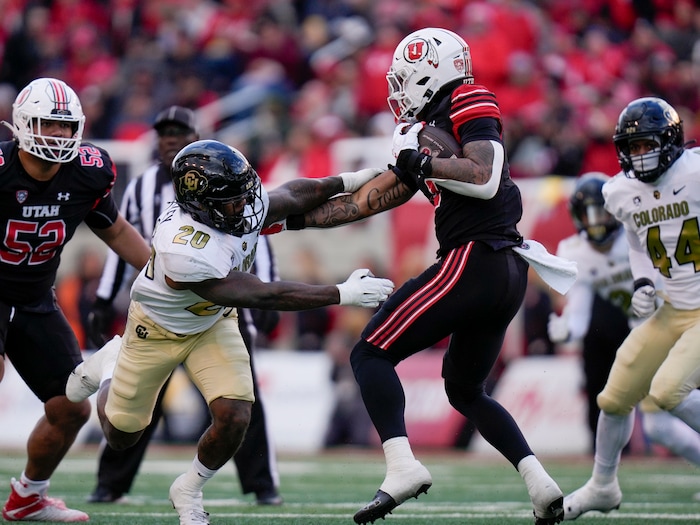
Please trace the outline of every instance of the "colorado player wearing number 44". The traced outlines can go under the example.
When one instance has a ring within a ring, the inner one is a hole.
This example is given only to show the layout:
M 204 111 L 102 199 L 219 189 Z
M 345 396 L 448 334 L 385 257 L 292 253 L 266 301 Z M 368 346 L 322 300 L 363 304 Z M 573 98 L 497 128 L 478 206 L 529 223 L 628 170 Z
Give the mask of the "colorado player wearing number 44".
M 621 224 L 605 209 L 602 188 L 611 178 L 602 173 L 590 172 L 579 176 L 569 203 L 569 210 L 578 233 L 564 239 L 559 243 L 557 254 L 578 263 L 578 278 L 566 295 L 566 300 L 561 317 L 551 313 L 548 329 L 550 340 L 556 343 L 582 340 L 582 361 L 588 405 L 588 423 L 594 438 L 600 412 L 596 399 L 598 393 L 603 390 L 618 349 L 633 327 L 641 323 L 643 319 L 634 315 L 631 301 L 634 290 L 634 280 L 630 266 L 628 243 Z M 639 405 L 645 435 L 653 442 L 661 445 L 692 463 L 700 466 L 700 435 L 679 419 L 660 409 L 648 396 Z M 655 285 L 660 289 L 662 281 L 657 278 Z
M 618 508 L 622 500 L 617 474 L 622 450 L 632 435 L 635 405 L 647 396 L 660 408 L 679 418 L 695 431 L 700 432 L 700 331 L 700 222 L 700 149 L 685 149 L 683 125 L 676 110 L 664 100 L 651 96 L 632 101 L 620 114 L 613 138 L 622 171 L 602 187 L 606 210 L 623 224 L 629 248 L 629 260 L 634 280 L 634 292 L 631 302 L 635 315 L 649 318 L 631 331 L 618 350 L 606 384 L 597 399 L 601 411 L 596 432 L 596 449 L 592 477 L 585 485 L 565 498 L 565 519 L 572 520 L 591 510 L 606 512 Z M 663 283 L 662 305 L 656 310 L 656 288 L 653 284 L 658 276 Z
M 392 281 L 373 277 L 368 270 L 356 270 L 346 282 L 336 285 L 314 285 L 285 281 L 265 282 L 250 272 L 262 229 L 314 208 L 336 194 L 355 191 L 382 171 L 371 169 L 320 179 L 292 180 L 267 194 L 255 170 L 238 150 L 212 139 L 190 143 L 175 156 L 171 168 L 176 200 L 158 219 L 152 237 L 152 256 L 132 285 L 130 306 L 123 338 L 116 337 L 74 370 L 65 388 L 68 398 L 79 403 L 98 390 L 98 415 L 108 444 L 118 450 L 134 445 L 150 422 L 158 394 L 174 369 L 181 364 L 208 404 L 213 422 L 199 440 L 196 456 L 187 472 L 175 479 L 168 494 L 182 525 L 209 525 L 208 513 L 203 508 L 203 486 L 236 452 L 248 427 L 254 395 L 249 355 L 240 332 L 235 308 L 301 310 L 334 304 L 376 307 L 394 290 Z M 270 234 L 281 227 L 269 228 Z
M 142 268 L 148 260 L 150 250 L 138 232 L 120 215 L 111 193 L 117 172 L 107 152 L 81 140 L 85 119 L 77 94 L 61 80 L 42 78 L 33 81 L 20 91 L 13 105 L 12 124 L 4 123 L 14 132 L 15 140 L 0 143 L 0 230 L 3 234 L 0 251 L 0 379 L 4 371 L 4 358 L 8 357 L 23 380 L 44 405 L 44 413 L 27 439 L 27 463 L 19 479 L 11 479 L 10 495 L 3 508 L 3 518 L 8 521 L 78 522 L 90 519 L 86 513 L 66 507 L 63 501 L 47 497 L 50 478 L 90 415 L 90 402 L 70 403 L 65 395 L 66 381 L 72 370 L 82 359 L 77 340 L 63 314 L 56 304 L 53 287 L 62 250 L 82 222 L 131 265 Z

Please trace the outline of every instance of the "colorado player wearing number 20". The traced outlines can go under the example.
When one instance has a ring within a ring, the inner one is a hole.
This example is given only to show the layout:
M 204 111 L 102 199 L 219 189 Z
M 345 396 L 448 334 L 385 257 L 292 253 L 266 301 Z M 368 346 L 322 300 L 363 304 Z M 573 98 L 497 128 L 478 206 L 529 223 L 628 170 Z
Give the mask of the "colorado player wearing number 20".
M 533 453 L 512 416 L 483 390 L 485 381 L 500 352 L 506 330 L 523 301 L 527 282 L 528 262 L 521 251 L 526 252 L 535 244 L 525 245 L 516 225 L 522 216 L 521 193 L 510 177 L 502 136 L 502 120 L 495 96 L 486 87 L 474 84 L 469 46 L 458 34 L 440 28 L 426 28 L 410 34 L 397 46 L 387 77 L 389 85 L 389 104 L 399 123 L 394 132 L 393 150 L 397 167 L 378 176 L 352 195 L 335 199 L 307 215 L 298 227 L 327 227 L 373 215 L 407 202 L 420 189 L 435 206 L 435 230 L 439 242 L 438 261 L 418 276 L 404 283 L 371 319 L 351 353 L 351 363 L 366 406 L 382 442 L 387 466 L 385 478 L 371 502 L 356 512 L 353 520 L 360 525 L 382 518 L 406 500 L 427 491 L 432 484 L 431 473 L 412 455 L 404 417 L 405 395 L 394 367 L 400 362 L 450 336 L 442 370 L 447 396 L 452 406 L 474 423 L 482 435 L 515 467 L 524 480 L 534 508 L 535 524 L 553 524 L 562 521 L 562 492 Z M 462 148 L 462 158 L 432 158 L 419 150 L 418 136 L 424 121 L 451 133 Z
M 236 453 L 248 426 L 254 394 L 249 356 L 239 329 L 235 308 L 301 310 L 334 304 L 376 307 L 394 290 L 392 281 L 373 277 L 368 270 L 356 270 L 345 283 L 334 285 L 314 285 L 285 281 L 264 282 L 250 271 L 255 259 L 258 236 L 265 227 L 314 208 L 338 193 L 354 191 L 382 170 L 368 169 L 321 179 L 301 179 L 288 182 L 268 194 L 252 166 L 238 150 L 215 140 L 202 140 L 186 145 L 174 158 L 171 171 L 177 200 L 159 216 L 152 237 L 152 256 L 132 286 L 129 312 L 123 338 L 116 337 L 74 370 L 65 389 L 69 399 L 80 402 L 99 389 L 98 413 L 107 442 L 117 450 L 134 445 L 149 423 L 159 391 L 174 369 L 181 363 L 207 402 L 213 421 L 199 441 L 196 456 L 187 472 L 175 480 L 168 493 L 182 525 L 205 525 L 210 523 L 202 501 L 202 486 Z
M 64 245 L 71 239 L 80 223 L 85 222 L 105 243 L 133 266 L 143 268 L 151 252 L 140 234 L 120 215 L 111 193 L 117 172 L 107 152 L 81 140 L 85 118 L 77 94 L 61 80 L 40 77 L 21 90 L 13 105 L 12 124 L 4 123 L 15 133 L 15 140 L 0 143 L 0 230 L 3 234 L 0 250 L 0 379 L 4 371 L 4 356 L 8 357 L 23 380 L 44 405 L 44 414 L 28 438 L 26 464 L 19 480 L 12 478 L 10 494 L 3 508 L 3 518 L 8 521 L 80 522 L 89 520 L 87 513 L 67 508 L 62 501 L 47 497 L 49 479 L 74 441 L 79 430 L 89 418 L 90 404 L 86 401 L 76 404 L 69 402 L 65 395 L 66 381 L 72 370 L 82 359 L 77 340 L 55 300 L 53 285 Z
M 618 508 L 622 499 L 617 474 L 622 449 L 630 439 L 633 430 L 635 405 L 647 395 L 660 408 L 679 418 L 696 431 L 700 432 L 700 331 L 700 224 L 700 149 L 685 149 L 683 126 L 677 111 L 663 99 L 644 97 L 630 102 L 620 114 L 613 138 L 622 171 L 602 187 L 606 210 L 623 224 L 629 247 L 629 258 L 635 289 L 631 302 L 635 315 L 649 318 L 631 331 L 618 350 L 605 386 L 597 398 L 600 413 L 596 435 L 596 451 L 592 476 L 586 484 L 565 498 L 565 519 L 572 520 L 588 511 L 595 510 L 606 512 Z M 656 310 L 656 291 L 654 283 L 658 276 L 663 283 L 662 305 Z

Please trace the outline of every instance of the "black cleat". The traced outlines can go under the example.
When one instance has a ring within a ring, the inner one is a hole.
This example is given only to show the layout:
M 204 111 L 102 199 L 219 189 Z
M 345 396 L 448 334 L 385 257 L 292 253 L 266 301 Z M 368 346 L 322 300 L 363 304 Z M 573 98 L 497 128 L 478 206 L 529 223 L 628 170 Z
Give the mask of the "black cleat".
M 534 525 L 554 525 L 561 522 L 564 518 L 563 497 L 559 497 L 547 506 L 547 517 L 538 517 L 533 510 L 533 514 L 535 517 Z
M 355 522 L 360 525 L 371 523 L 380 518 L 382 519 L 399 505 L 392 496 L 381 490 L 378 490 L 373 500 L 356 512 L 353 518 Z M 426 494 L 431 485 L 429 484 L 423 484 L 412 497 L 417 498 L 422 493 Z
M 361 524 L 372 523 L 379 518 L 384 519 L 384 515 L 391 513 L 392 510 L 398 506 L 395 500 L 388 494 L 380 490 L 378 490 L 373 500 L 356 512 L 353 518 L 356 524 Z

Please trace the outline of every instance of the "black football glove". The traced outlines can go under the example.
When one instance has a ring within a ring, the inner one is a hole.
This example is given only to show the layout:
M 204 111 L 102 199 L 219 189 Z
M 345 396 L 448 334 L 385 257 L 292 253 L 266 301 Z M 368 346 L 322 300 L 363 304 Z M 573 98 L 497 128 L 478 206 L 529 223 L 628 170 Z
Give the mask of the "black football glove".
M 88 317 L 87 334 L 89 339 L 96 348 L 100 348 L 108 341 L 111 329 L 115 316 L 115 311 L 110 301 L 98 297 L 94 303 Z
M 413 150 L 404 149 L 399 154 L 396 162 L 396 166 L 390 168 L 394 171 L 401 181 L 414 191 L 419 189 L 428 199 L 433 205 L 435 195 L 430 191 L 425 182 L 425 178 L 429 178 L 432 173 L 432 156 Z

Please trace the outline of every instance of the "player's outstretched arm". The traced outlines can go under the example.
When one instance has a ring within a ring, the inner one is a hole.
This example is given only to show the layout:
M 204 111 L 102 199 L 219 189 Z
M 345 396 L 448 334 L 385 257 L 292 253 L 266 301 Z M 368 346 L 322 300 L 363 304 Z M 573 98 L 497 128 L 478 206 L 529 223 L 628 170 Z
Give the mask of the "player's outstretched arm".
M 338 175 L 319 179 L 296 179 L 288 182 L 270 191 L 269 209 L 264 226 L 268 226 L 291 215 L 300 215 L 318 206 L 333 196 L 343 193 L 353 193 L 384 170 L 373 168 L 367 168 L 353 172 L 345 172 Z
M 196 283 L 175 282 L 166 277 L 168 285 L 176 289 L 188 289 L 205 299 L 218 305 L 236 307 L 289 311 L 306 310 L 336 304 L 369 307 L 376 307 L 392 293 L 394 285 L 391 280 L 374 277 L 367 269 L 355 270 L 345 282 L 337 285 L 312 285 L 300 282 L 286 281 L 263 282 L 256 276 L 247 272 L 233 271 L 224 279 L 212 279 Z
M 403 183 L 392 170 L 387 170 L 366 183 L 355 192 L 349 195 L 342 195 L 327 201 L 303 215 L 303 224 L 299 223 L 298 228 L 328 228 L 338 226 L 363 219 L 394 208 L 408 201 L 416 193 Z

